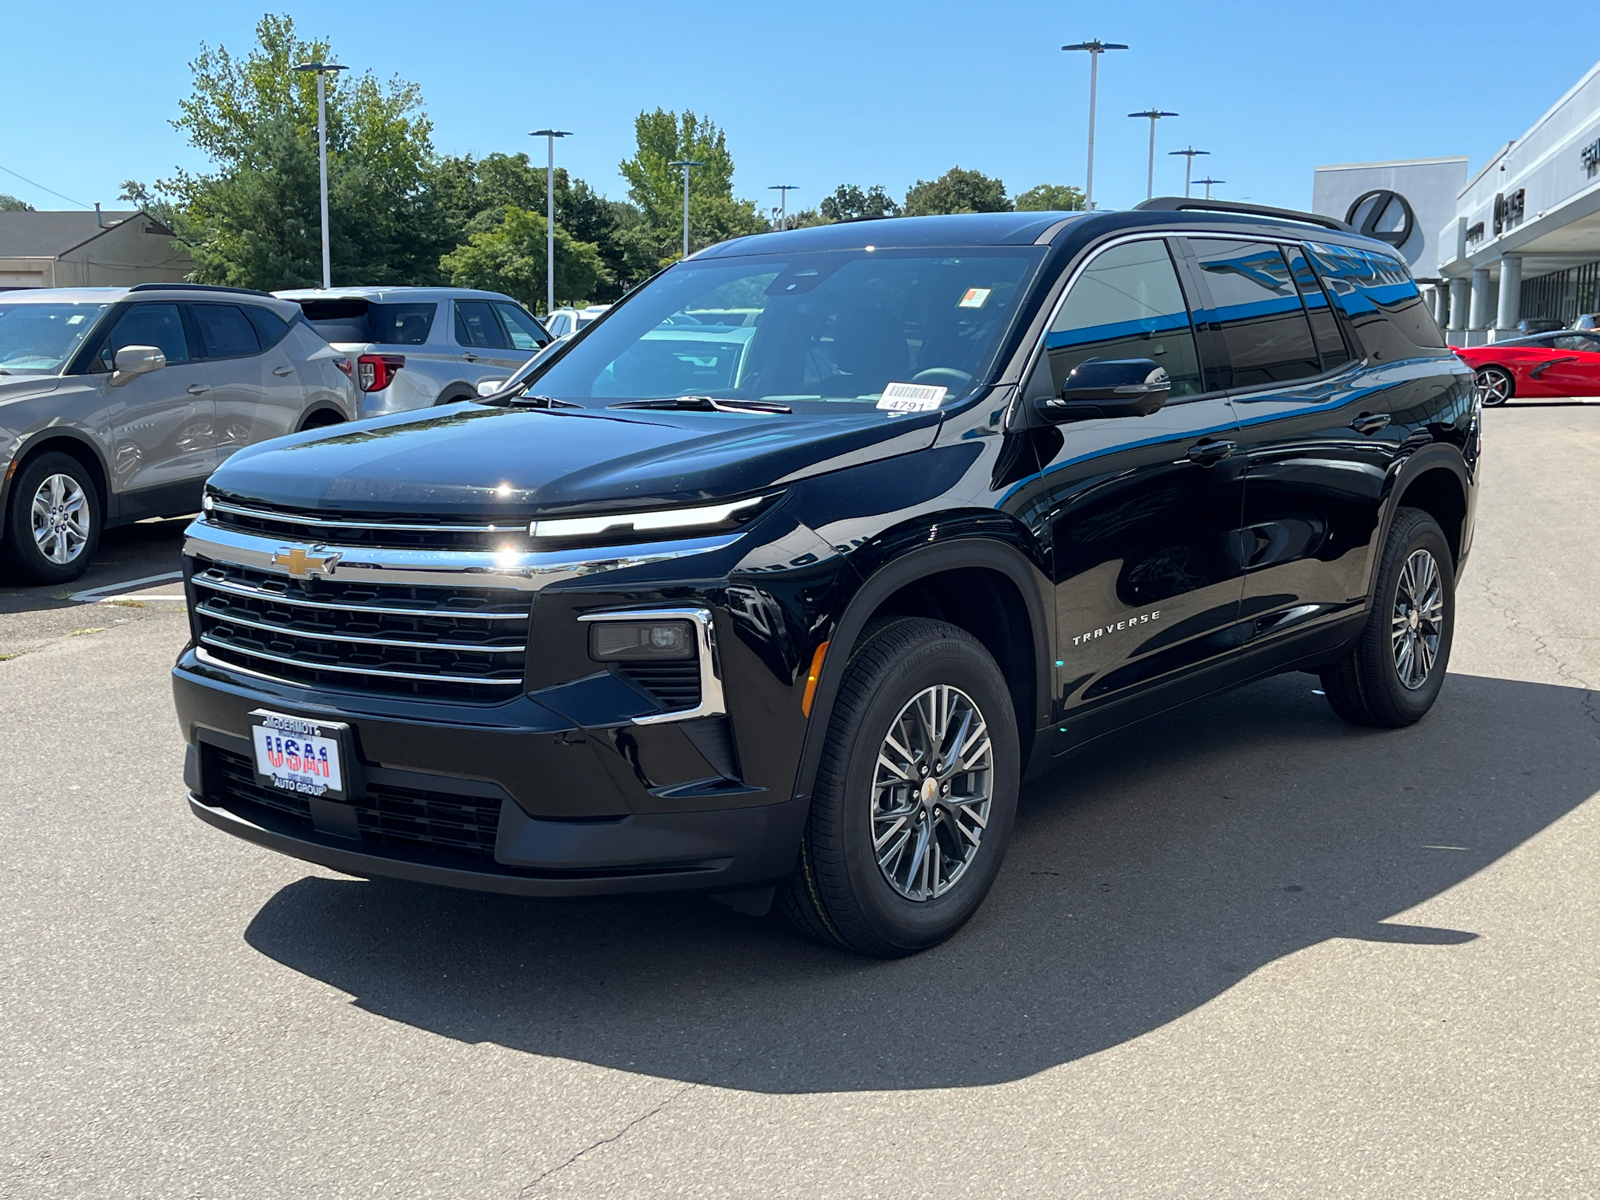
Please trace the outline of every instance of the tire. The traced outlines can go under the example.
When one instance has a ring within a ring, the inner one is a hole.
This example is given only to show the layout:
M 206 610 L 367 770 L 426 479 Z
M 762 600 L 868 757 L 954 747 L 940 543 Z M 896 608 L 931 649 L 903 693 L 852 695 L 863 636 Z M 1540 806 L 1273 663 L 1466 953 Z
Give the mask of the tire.
M 798 928 L 816 939 L 870 956 L 894 958 L 924 950 L 950 937 L 974 914 L 997 876 L 1014 824 L 1021 765 L 1017 727 L 1008 686 L 996 662 L 973 636 L 953 625 L 920 618 L 902 618 L 868 631 L 852 652 L 831 717 L 797 866 L 779 890 L 779 907 Z M 962 772 L 928 770 L 926 759 L 951 750 L 963 727 L 987 731 L 987 746 L 968 732 Z M 942 737 L 929 738 L 930 727 L 943 726 Z M 873 842 L 883 842 L 882 866 Z
M 1441 528 L 1431 515 L 1419 509 L 1401 508 L 1389 533 L 1379 569 L 1372 610 L 1357 643 L 1343 660 L 1319 672 L 1328 701 L 1339 716 L 1355 725 L 1396 728 L 1414 724 L 1432 708 L 1445 678 L 1453 639 L 1455 606 L 1453 558 Z
M 58 584 L 77 579 L 86 572 L 96 551 L 103 521 L 101 501 L 92 476 L 75 456 L 52 450 L 26 462 L 14 480 L 10 495 L 3 544 L 4 558 L 11 573 L 24 582 L 35 584 Z
M 1504 404 L 1515 395 L 1515 380 L 1508 371 L 1498 366 L 1487 366 L 1478 370 L 1475 375 L 1475 390 L 1484 407 L 1496 407 Z

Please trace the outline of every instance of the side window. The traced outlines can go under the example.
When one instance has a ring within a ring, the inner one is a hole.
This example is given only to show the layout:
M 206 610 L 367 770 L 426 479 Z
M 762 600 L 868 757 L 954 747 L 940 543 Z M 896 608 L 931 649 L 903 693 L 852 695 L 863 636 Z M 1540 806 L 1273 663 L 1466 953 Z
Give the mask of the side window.
M 289 324 L 272 311 L 252 305 L 245 305 L 243 310 L 254 327 L 259 338 L 262 349 L 273 347 L 288 334 Z
M 546 344 L 549 339 L 533 318 L 517 305 L 504 302 L 495 302 L 494 307 L 504 322 L 505 329 L 515 349 L 527 351 L 535 350 Z
M 258 354 L 261 348 L 254 328 L 240 308 L 232 305 L 199 303 L 191 305 L 204 347 L 204 356 L 213 359 L 235 358 Z
M 569 331 L 570 317 L 562 312 L 548 318 L 547 326 L 552 336 L 558 338 L 566 335 Z
M 1450 353 L 1441 333 L 1403 262 L 1388 256 L 1356 248 L 1308 242 L 1307 249 L 1313 268 L 1356 330 L 1366 354 L 1378 363 L 1416 357 L 1440 357 Z
M 1319 374 L 1322 368 L 1306 313 L 1281 251 L 1275 244 L 1199 239 L 1190 242 L 1209 291 L 1212 307 L 1199 318 L 1219 331 L 1228 362 L 1208 365 L 1207 380 L 1209 388 L 1238 388 L 1280 383 Z
M 178 305 L 169 303 L 137 303 L 123 314 L 111 331 L 97 356 L 105 370 L 113 369 L 116 352 L 126 346 L 135 345 L 155 346 L 162 350 L 169 365 L 190 362 L 190 354 Z
M 427 341 L 437 308 L 435 303 L 405 303 L 401 304 L 371 304 L 368 310 L 372 341 L 385 345 L 424 345 Z M 458 317 L 458 334 L 460 322 Z
M 1558 350 L 1591 353 L 1600 352 L 1600 339 L 1588 334 L 1578 333 L 1557 335 L 1550 343 L 1553 348 Z
M 504 335 L 488 303 L 484 301 L 467 301 L 457 300 L 455 304 L 456 318 L 456 339 L 458 344 L 469 347 L 505 348 Z
M 1074 283 L 1046 336 L 1046 348 L 1054 389 L 1058 394 L 1072 368 L 1091 358 L 1148 358 L 1165 368 L 1171 378 L 1173 398 L 1197 394 L 1203 389 L 1190 315 L 1165 241 L 1148 239 L 1114 247 L 1096 256 Z
M 1315 342 L 1324 370 L 1329 370 L 1352 359 L 1326 294 L 1310 267 L 1302 247 L 1290 245 L 1283 248 L 1289 260 L 1293 276 L 1307 310 Z

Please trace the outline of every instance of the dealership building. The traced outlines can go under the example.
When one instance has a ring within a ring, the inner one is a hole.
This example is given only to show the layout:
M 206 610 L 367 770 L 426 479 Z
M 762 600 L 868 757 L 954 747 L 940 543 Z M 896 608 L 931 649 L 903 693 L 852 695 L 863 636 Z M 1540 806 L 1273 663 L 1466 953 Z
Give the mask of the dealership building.
M 1522 136 L 1506 144 L 1469 180 L 1465 157 L 1329 166 L 1316 168 L 1312 210 L 1351 221 L 1358 229 L 1396 246 L 1424 287 L 1452 345 L 1475 345 L 1517 335 L 1522 320 L 1547 319 L 1569 326 L 1580 314 L 1600 312 L 1600 66 L 1598 62 Z

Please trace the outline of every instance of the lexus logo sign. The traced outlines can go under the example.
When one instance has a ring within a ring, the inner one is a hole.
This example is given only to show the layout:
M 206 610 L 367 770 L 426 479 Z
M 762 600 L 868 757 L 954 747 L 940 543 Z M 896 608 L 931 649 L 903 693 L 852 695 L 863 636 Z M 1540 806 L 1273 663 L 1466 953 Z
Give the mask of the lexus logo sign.
M 1406 198 L 1398 192 L 1385 189 L 1367 191 L 1355 200 L 1348 209 L 1345 220 L 1362 234 L 1388 244 L 1398 249 L 1408 241 L 1414 232 L 1416 221 L 1414 211 Z

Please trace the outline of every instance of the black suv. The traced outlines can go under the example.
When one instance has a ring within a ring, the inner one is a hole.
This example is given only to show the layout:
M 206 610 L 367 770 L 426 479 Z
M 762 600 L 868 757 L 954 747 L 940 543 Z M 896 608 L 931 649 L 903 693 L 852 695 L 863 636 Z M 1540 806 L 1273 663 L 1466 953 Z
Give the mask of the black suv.
M 1317 672 L 1338 715 L 1363 725 L 1407 726 L 1428 712 L 1444 679 L 1454 626 L 1454 587 L 1471 542 L 1480 423 L 1470 371 L 1449 352 L 1405 267 L 1388 248 L 1322 216 L 1195 201 L 1157 200 L 1130 212 L 977 215 L 855 222 L 729 241 L 671 267 L 488 399 L 291 437 L 236 453 L 214 476 L 184 549 L 193 638 L 173 672 L 193 813 L 233 835 L 345 872 L 543 896 L 696 889 L 758 913 L 774 901 L 814 936 L 873 956 L 910 953 L 951 935 L 982 902 L 1008 848 L 1019 784 L 1093 738 L 1173 705 L 1279 671 Z

